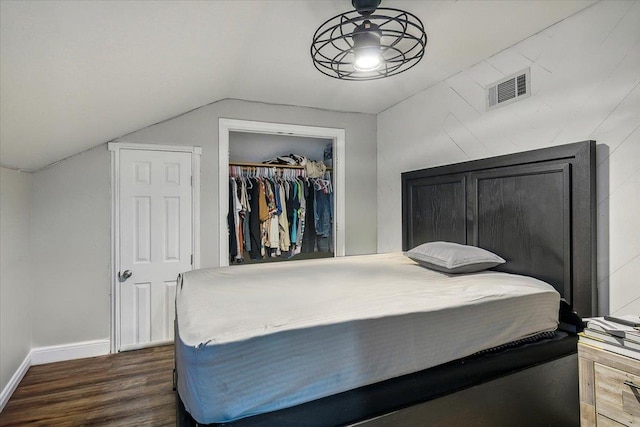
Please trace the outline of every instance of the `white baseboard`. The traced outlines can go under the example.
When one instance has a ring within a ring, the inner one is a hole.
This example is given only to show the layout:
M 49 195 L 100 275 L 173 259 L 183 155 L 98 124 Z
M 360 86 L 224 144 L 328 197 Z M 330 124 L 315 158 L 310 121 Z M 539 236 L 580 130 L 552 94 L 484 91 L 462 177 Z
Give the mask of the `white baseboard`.
M 127 345 L 121 345 L 119 352 L 120 351 L 128 351 L 137 350 L 154 347 L 169 345 L 174 343 L 174 339 L 167 340 L 157 341 L 150 343 L 135 344 Z
M 107 339 L 103 340 L 99 340 L 79 342 L 70 344 L 56 345 L 45 347 L 36 347 L 31 349 L 18 368 L 0 394 L 0 413 L 3 409 L 20 383 L 31 366 L 36 365 L 41 365 L 45 363 L 62 362 L 66 360 L 82 359 L 86 357 L 102 356 L 109 353 L 110 347 L 110 341 Z
M 97 340 L 53 346 L 39 347 L 32 348 L 31 353 L 31 365 L 37 365 L 84 358 L 106 355 L 110 353 L 110 342 L 108 338 L 101 340 Z
M 0 413 L 2 411 L 8 402 L 11 396 L 16 389 L 31 365 L 31 352 L 25 358 L 11 378 L 6 386 L 2 390 L 0 393 Z
M 2 411 L 13 393 L 28 370 L 30 366 L 63 361 L 106 355 L 110 353 L 110 343 L 109 339 L 103 339 L 69 344 L 32 348 L 31 350 L 10 380 L 0 393 L 0 412 Z

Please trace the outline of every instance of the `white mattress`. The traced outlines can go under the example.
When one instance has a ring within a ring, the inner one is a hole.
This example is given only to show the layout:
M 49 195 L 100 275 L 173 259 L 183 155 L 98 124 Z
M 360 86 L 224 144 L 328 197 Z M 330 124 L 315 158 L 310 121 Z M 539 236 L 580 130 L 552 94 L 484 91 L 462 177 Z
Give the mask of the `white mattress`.
M 288 407 L 358 387 L 431 367 L 544 331 L 556 330 L 560 295 L 549 285 L 533 278 L 489 271 L 463 275 L 448 275 L 426 269 L 398 253 L 196 270 L 184 274 L 176 299 L 178 330 L 176 341 L 179 393 L 188 412 L 200 423 L 220 423 Z

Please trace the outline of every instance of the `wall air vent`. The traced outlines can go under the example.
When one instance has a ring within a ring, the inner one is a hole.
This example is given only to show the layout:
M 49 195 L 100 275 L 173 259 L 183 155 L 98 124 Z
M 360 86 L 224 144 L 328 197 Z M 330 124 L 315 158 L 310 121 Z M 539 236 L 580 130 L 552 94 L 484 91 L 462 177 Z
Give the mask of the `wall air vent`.
M 502 79 L 490 85 L 486 88 L 487 110 L 493 109 L 516 101 L 529 96 L 531 91 L 530 78 L 530 68 L 524 70 Z

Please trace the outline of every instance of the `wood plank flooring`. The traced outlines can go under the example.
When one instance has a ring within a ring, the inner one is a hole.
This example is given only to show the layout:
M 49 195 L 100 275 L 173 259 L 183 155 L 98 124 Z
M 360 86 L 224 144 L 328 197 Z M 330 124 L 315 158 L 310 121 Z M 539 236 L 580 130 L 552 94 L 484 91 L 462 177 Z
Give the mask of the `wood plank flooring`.
M 175 426 L 175 395 L 172 389 L 172 373 L 174 365 L 174 347 L 170 345 L 92 358 L 35 366 L 30 368 L 0 415 L 0 427 L 17 426 L 92 426 L 102 425 L 125 426 Z

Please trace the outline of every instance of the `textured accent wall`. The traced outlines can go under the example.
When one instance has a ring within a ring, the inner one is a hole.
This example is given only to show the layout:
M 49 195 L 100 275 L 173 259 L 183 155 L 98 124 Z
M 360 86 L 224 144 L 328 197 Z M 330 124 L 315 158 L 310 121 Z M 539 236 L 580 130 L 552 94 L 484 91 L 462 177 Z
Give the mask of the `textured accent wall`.
M 401 250 L 401 213 L 400 172 L 591 139 L 597 140 L 598 285 L 600 313 L 626 314 L 640 312 L 640 207 L 640 1 L 602 1 L 400 103 L 378 115 L 378 252 Z M 484 88 L 493 82 L 527 67 L 531 67 L 532 97 L 486 112 Z

